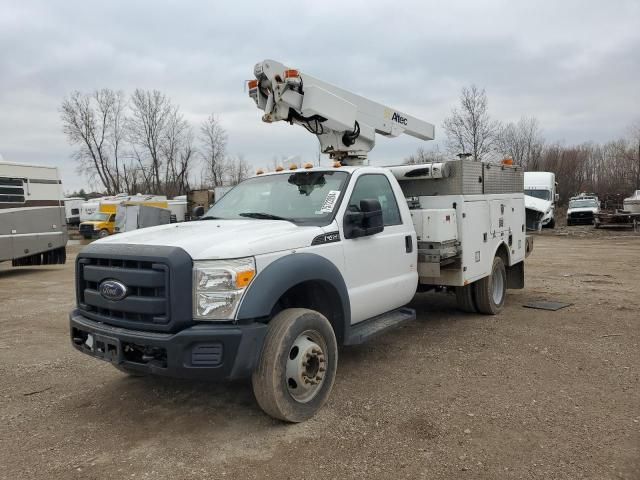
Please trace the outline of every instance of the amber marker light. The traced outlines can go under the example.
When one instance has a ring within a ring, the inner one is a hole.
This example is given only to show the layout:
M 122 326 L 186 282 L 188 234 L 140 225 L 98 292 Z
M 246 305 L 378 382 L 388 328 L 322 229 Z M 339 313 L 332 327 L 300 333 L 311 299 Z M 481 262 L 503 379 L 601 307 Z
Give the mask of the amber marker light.
M 249 285 L 255 275 L 255 270 L 247 270 L 249 271 L 244 271 L 236 273 L 236 278 L 235 283 L 237 288 L 243 288 Z

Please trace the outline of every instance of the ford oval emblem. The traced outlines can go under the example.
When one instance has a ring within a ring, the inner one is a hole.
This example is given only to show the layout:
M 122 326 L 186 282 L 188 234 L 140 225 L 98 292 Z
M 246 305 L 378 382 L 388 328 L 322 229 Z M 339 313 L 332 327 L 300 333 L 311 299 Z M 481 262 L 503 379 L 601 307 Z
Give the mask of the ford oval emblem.
M 98 290 L 100 294 L 103 298 L 113 301 L 118 301 L 123 299 L 127 296 L 128 292 L 127 286 L 120 282 L 115 280 L 105 280 L 100 283 Z

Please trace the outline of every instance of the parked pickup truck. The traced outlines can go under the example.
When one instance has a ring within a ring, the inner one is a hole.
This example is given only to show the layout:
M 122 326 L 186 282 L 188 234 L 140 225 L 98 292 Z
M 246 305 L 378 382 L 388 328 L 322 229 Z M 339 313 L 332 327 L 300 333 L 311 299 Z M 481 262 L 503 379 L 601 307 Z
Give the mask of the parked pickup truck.
M 77 307 L 69 314 L 72 345 L 83 353 L 111 362 L 117 368 L 132 375 L 154 374 L 199 379 L 233 379 L 250 377 L 259 406 L 276 418 L 296 422 L 309 418 L 325 403 L 335 379 L 339 345 L 356 345 L 391 327 L 415 318 L 415 311 L 407 306 L 417 291 L 442 287 L 455 293 L 462 310 L 496 315 L 504 306 L 507 288 L 523 288 L 526 249 L 522 171 L 512 192 L 487 194 L 482 189 L 497 188 L 481 181 L 493 175 L 514 174 L 514 168 L 456 159 L 445 164 L 382 168 L 363 166 L 287 170 L 254 176 L 232 189 L 198 221 L 152 227 L 98 240 L 81 251 L 76 260 Z M 436 169 L 448 178 L 433 179 Z M 436 188 L 447 195 L 434 195 L 430 189 Z M 473 182 L 461 181 L 468 176 Z

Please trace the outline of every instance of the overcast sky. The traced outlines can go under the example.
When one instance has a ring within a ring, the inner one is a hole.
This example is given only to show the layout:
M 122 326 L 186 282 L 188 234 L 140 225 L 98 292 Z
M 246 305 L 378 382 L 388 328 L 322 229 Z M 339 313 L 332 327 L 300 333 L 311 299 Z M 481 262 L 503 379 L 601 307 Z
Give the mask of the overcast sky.
M 74 90 L 88 91 L 104 87 L 131 92 L 134 88 L 159 89 L 168 95 L 194 125 L 215 111 L 229 134 L 229 153 L 242 154 L 255 166 L 265 165 L 275 156 L 299 155 L 311 161 L 317 151 L 317 140 L 298 126 L 263 124 L 257 109 L 243 88 L 258 61 L 271 58 L 435 124 L 437 141 L 443 141 L 442 121 L 457 101 L 461 87 L 474 83 L 487 89 L 491 116 L 502 121 L 514 121 L 526 114 L 538 117 L 547 140 L 574 143 L 614 139 L 624 135 L 627 126 L 640 118 L 640 1 L 512 1 L 312 1 L 282 2 L 245 1 L 58 1 L 0 0 L 0 153 L 7 160 L 60 166 L 66 191 L 86 186 L 88 182 L 76 174 L 71 149 L 62 133 L 58 109 L 63 98 Z M 398 162 L 424 143 L 410 137 L 389 140 L 380 137 L 371 158 L 373 164 Z

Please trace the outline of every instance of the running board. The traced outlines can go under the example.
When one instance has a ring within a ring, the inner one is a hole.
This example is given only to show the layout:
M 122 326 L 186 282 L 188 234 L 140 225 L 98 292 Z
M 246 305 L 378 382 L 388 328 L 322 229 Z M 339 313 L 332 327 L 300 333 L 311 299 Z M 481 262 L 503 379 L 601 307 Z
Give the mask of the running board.
M 358 323 L 350 328 L 345 340 L 344 345 L 359 345 L 380 334 L 407 321 L 414 320 L 416 316 L 415 310 L 403 307 L 372 318 Z

